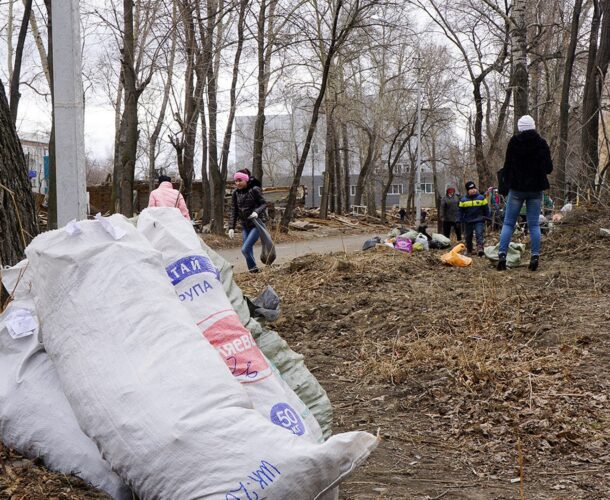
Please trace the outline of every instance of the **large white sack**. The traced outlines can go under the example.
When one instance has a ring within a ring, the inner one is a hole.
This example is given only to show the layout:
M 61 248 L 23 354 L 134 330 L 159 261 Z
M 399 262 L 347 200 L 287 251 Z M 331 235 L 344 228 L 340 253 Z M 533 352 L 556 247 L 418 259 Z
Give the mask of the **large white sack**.
M 29 458 L 40 458 L 48 469 L 67 474 L 74 474 L 95 487 L 103 490 L 116 499 L 132 499 L 131 492 L 103 459 L 93 442 L 81 431 L 73 411 L 62 390 L 54 366 L 38 340 L 38 332 L 25 323 L 28 318 L 37 329 L 38 325 L 30 284 L 31 277 L 25 260 L 16 266 L 1 273 L 6 290 L 13 294 L 13 300 L 0 317 L 0 440 L 7 446 Z
M 241 290 L 233 279 L 233 266 L 221 256 L 200 240 L 202 248 L 211 259 L 216 268 L 220 270 L 221 280 L 226 293 L 233 307 L 238 314 L 241 322 L 252 334 L 257 344 L 265 356 L 280 373 L 282 378 L 312 412 L 322 429 L 324 438 L 332 436 L 332 405 L 325 391 L 311 372 L 306 367 L 303 356 L 293 351 L 277 332 L 268 329 L 252 318 L 246 301 Z
M 378 442 L 374 436 L 360 431 L 335 436 L 322 444 L 311 443 L 275 425 L 255 411 L 241 384 L 233 377 L 211 344 L 201 335 L 167 278 L 161 256 L 126 220 L 113 216 L 112 220 L 122 228 L 112 236 L 98 221 L 79 222 L 81 233 L 70 236 L 63 230 L 48 232 L 36 237 L 26 251 L 33 272 L 37 311 L 43 326 L 43 342 L 57 369 L 65 393 L 84 432 L 94 440 L 113 469 L 127 482 L 141 499 L 243 498 L 313 499 L 325 494 L 365 459 Z
M 220 273 L 202 249 L 200 239 L 195 232 L 191 223 L 182 216 L 177 208 L 148 208 L 140 213 L 137 224 L 138 231 L 145 236 L 155 249 L 161 252 L 167 274 L 180 300 L 188 310 L 202 333 L 216 349 L 233 375 L 242 383 L 256 410 L 275 424 L 314 442 L 323 442 L 322 430 L 309 409 L 297 396 L 265 358 L 248 330 L 242 325 L 225 292 L 220 279 Z

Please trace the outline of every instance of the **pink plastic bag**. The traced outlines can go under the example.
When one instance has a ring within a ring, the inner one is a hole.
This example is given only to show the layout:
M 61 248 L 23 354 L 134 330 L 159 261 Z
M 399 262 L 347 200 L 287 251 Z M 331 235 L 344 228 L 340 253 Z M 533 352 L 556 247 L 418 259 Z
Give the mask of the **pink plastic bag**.
M 395 248 L 401 251 L 411 253 L 412 251 L 412 242 L 410 238 L 401 236 L 396 236 Z

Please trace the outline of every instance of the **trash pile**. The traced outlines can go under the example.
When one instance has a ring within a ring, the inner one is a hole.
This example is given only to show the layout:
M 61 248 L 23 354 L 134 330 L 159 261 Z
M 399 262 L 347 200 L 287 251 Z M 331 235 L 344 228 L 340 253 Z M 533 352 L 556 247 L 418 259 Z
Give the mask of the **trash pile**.
M 428 251 L 431 249 L 439 249 L 448 248 L 451 244 L 450 239 L 439 233 L 427 234 L 425 226 L 421 226 L 416 230 L 405 228 L 394 228 L 387 234 L 382 243 L 381 238 L 376 237 L 366 241 L 363 245 L 363 250 L 374 248 L 377 244 L 381 244 L 405 253 L 410 253 L 422 251 Z
M 331 408 L 325 393 L 301 360 L 275 332 L 266 329 L 250 316 L 247 302 L 233 280 L 231 267 L 199 239 L 190 224 L 173 208 L 153 208 L 140 213 L 136 226 L 120 215 L 69 224 L 64 228 L 37 236 L 26 250 L 27 259 L 3 274 L 2 281 L 14 298 L 0 317 L 0 440 L 26 457 L 39 457 L 49 469 L 76 475 L 116 498 L 170 498 L 337 498 L 337 484 L 363 462 L 379 442 L 375 436 L 361 431 L 330 436 Z

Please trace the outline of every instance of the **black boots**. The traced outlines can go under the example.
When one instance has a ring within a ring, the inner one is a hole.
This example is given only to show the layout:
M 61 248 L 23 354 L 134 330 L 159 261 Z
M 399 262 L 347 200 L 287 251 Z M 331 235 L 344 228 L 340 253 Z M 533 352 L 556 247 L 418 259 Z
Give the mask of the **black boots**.
M 502 253 L 498 253 L 498 262 L 496 267 L 498 271 L 503 271 L 507 269 L 506 254 Z M 539 255 L 532 255 L 530 261 L 528 268 L 531 271 L 536 271 L 538 267 L 539 261 Z
M 506 254 L 504 253 L 499 253 L 498 256 L 497 270 L 499 271 L 503 271 L 507 269 Z

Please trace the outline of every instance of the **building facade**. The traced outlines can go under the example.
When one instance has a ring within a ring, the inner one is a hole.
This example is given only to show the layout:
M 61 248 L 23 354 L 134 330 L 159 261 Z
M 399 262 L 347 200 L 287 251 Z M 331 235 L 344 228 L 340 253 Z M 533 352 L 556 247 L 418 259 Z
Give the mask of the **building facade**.
M 49 153 L 48 148 L 49 137 L 39 134 L 25 134 L 21 136 L 21 143 L 26 162 L 26 167 L 33 192 L 47 195 L 48 190 L 48 157 Z

